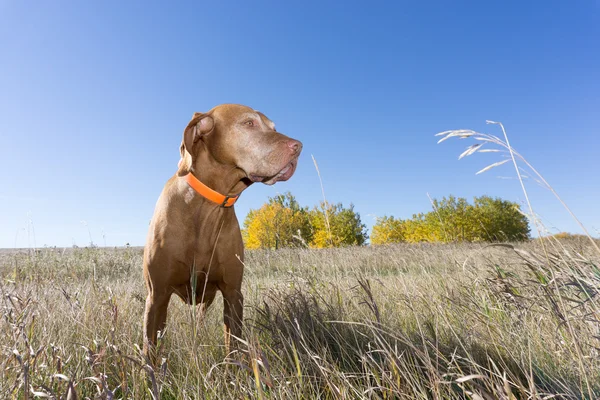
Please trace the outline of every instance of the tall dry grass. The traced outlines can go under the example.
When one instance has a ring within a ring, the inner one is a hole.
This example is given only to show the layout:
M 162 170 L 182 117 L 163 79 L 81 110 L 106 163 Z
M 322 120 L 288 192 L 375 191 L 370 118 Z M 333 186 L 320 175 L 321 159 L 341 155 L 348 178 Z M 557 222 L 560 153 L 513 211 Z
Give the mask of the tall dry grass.
M 141 274 L 141 249 L 88 249 L 1 253 L 0 260 L 1 321 L 0 326 L 0 398 L 146 398 L 178 399 L 205 398 L 459 399 L 594 398 L 600 396 L 598 293 L 600 286 L 599 256 L 588 242 L 581 240 L 561 240 L 545 251 L 538 241 L 520 245 L 491 246 L 460 244 L 434 245 L 430 244 L 312 250 L 247 251 L 245 286 L 246 315 L 241 354 L 228 357 L 222 346 L 222 301 L 218 300 L 202 319 L 198 312 L 174 298 L 169 309 L 168 327 L 159 344 L 163 364 L 153 370 L 140 354 L 142 314 L 145 294 Z

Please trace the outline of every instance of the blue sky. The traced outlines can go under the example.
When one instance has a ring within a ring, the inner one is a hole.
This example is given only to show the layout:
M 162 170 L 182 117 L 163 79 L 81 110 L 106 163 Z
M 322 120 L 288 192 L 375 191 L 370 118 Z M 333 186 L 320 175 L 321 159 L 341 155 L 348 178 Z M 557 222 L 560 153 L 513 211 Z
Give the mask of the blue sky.
M 600 230 L 598 161 L 600 146 L 600 3 L 595 0 L 565 1 L 437 1 L 355 2 L 119 2 L 31 2 L 0 0 L 0 247 L 87 244 L 92 240 L 98 245 L 143 245 L 155 202 L 166 180 L 176 171 L 182 132 L 194 111 L 205 111 L 220 103 L 243 103 L 262 111 L 277 123 L 277 129 L 305 143 L 297 172 L 290 181 L 273 186 L 253 185 L 235 205 L 240 222 L 250 208 L 257 208 L 270 196 L 290 190 L 304 206 L 321 201 L 321 191 L 311 154 L 318 160 L 328 201 L 352 203 L 369 227 L 376 216 L 391 215 L 403 218 L 431 208 L 427 196 L 440 197 L 451 194 L 469 198 L 485 194 L 520 202 L 524 199 L 518 183 L 515 178 L 509 164 L 476 177 L 474 172 L 499 159 L 493 154 L 478 154 L 458 162 L 457 157 L 470 142 L 451 140 L 437 146 L 434 134 L 447 129 L 467 128 L 498 134 L 498 129 L 484 124 L 486 119 L 504 122 L 513 145 L 542 173 L 591 231 Z M 550 229 L 579 232 L 578 228 L 550 193 L 529 182 L 534 207 Z

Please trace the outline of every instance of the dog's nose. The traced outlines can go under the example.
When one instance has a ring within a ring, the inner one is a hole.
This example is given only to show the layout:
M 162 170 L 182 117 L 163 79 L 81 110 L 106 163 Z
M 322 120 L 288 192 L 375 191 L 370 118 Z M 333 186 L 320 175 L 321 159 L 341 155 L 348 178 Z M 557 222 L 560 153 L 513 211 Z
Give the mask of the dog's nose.
M 288 142 L 288 147 L 292 150 L 292 154 L 296 154 L 300 152 L 302 148 L 302 143 L 296 140 L 290 139 Z

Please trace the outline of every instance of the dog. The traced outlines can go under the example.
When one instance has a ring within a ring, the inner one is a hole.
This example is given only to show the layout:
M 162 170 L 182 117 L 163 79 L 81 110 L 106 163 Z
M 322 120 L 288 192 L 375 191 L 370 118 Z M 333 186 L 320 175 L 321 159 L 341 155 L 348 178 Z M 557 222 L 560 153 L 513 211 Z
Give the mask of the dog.
M 224 298 L 224 318 L 225 346 L 228 353 L 233 349 L 232 337 L 241 337 L 243 314 L 243 296 L 241 290 L 243 275 L 243 243 L 240 228 L 233 206 L 242 192 L 254 183 L 259 182 L 269 185 L 287 180 L 294 174 L 302 147 L 302 143 L 276 131 L 274 123 L 262 113 L 246 106 L 233 104 L 222 104 L 205 113 L 195 113 L 185 129 L 180 149 L 181 157 L 176 174 L 168 180 L 157 202 L 150 225 L 143 257 L 143 273 L 147 289 L 147 294 L 143 325 L 143 353 L 153 361 L 158 331 L 164 332 L 170 298 L 174 293 L 188 304 L 198 304 L 205 310 L 213 301 L 218 290 Z

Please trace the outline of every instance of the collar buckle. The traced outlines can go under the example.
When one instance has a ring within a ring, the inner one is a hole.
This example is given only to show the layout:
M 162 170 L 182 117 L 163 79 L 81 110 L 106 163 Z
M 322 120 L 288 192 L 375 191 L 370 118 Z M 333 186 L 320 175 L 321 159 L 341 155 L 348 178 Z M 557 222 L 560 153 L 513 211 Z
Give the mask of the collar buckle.
M 224 199 L 220 206 L 223 208 L 231 208 L 235 204 L 235 200 L 237 200 L 237 196 L 232 196 L 226 195 L 225 194 Z M 236 199 L 230 204 L 228 204 L 228 201 L 233 198 Z

